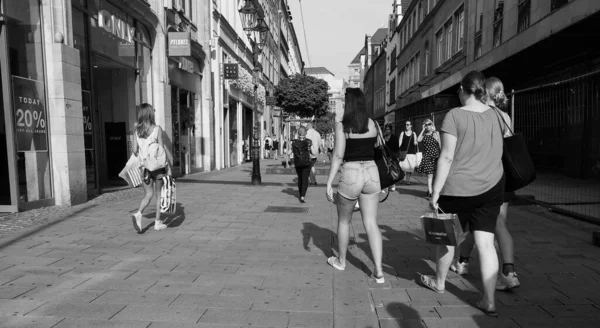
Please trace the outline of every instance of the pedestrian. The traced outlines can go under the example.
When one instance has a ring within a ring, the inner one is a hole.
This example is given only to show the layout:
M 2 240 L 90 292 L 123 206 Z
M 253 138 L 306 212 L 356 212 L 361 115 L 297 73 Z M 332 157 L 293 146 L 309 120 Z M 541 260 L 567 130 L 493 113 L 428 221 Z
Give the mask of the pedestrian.
M 164 149 L 163 132 L 161 127 L 155 124 L 155 110 L 149 103 L 144 103 L 137 107 L 137 123 L 135 127 L 135 137 L 136 141 L 133 145 L 133 153 L 140 158 L 140 160 L 148 167 L 150 161 L 158 161 L 163 156 L 158 169 L 151 171 L 144 167 L 144 183 L 142 184 L 144 191 L 144 196 L 141 201 L 138 211 L 132 215 L 133 226 L 139 234 L 142 232 L 142 213 L 149 204 L 156 192 L 156 209 L 154 229 L 158 231 L 164 229 L 168 226 L 160 220 L 161 212 L 161 190 L 163 183 L 162 178 L 167 175 L 171 175 L 171 165 Z M 156 156 L 161 154 L 162 156 Z
M 338 217 L 337 235 L 338 241 L 338 257 L 329 257 L 327 261 L 330 265 L 339 270 L 345 270 L 347 250 L 349 241 L 349 228 L 354 208 L 358 200 L 361 204 L 360 209 L 364 227 L 366 231 L 374 265 L 374 278 L 377 283 L 384 283 L 385 281 L 382 269 L 382 237 L 377 222 L 377 216 L 379 201 L 379 194 L 381 190 L 378 168 L 374 160 L 374 150 L 378 133 L 377 123 L 368 117 L 364 93 L 358 88 L 347 88 L 345 98 L 345 111 L 342 121 L 335 124 L 335 148 L 327 183 L 326 196 L 330 202 L 334 202 L 332 185 L 337 173 L 341 166 L 340 179 L 338 185 L 336 202 Z
M 395 158 L 398 158 L 400 149 L 399 140 L 397 136 L 392 133 L 392 128 L 389 124 L 385 126 L 384 131 L 384 139 L 388 148 L 389 149 L 391 153 L 390 155 Z M 396 190 L 396 186 L 397 185 L 393 184 L 391 186 L 391 190 L 394 191 Z
M 273 155 L 272 157 L 276 160 L 278 159 L 279 143 L 279 142 L 278 138 L 274 136 L 273 143 L 272 151 Z
M 501 159 L 503 151 L 503 128 L 494 110 L 485 104 L 486 100 L 485 78 L 481 72 L 473 71 L 465 75 L 460 84 L 459 97 L 463 106 L 451 110 L 446 114 L 442 126 L 442 150 L 433 184 L 433 191 L 429 206 L 435 211 L 442 210 L 446 213 L 457 214 L 464 231 L 467 226 L 473 235 L 479 252 L 481 274 L 483 286 L 483 298 L 474 305 L 487 315 L 497 317 L 494 295 L 496 279 L 498 272 L 498 260 L 494 245 L 494 234 L 497 218 L 503 201 L 504 185 L 503 167 Z M 444 293 L 447 274 L 454 258 L 454 246 L 438 245 L 436 253 L 436 276 L 422 275 L 419 281 L 426 287 L 438 293 Z
M 331 162 L 333 153 L 334 145 L 334 138 L 333 134 L 328 134 L 328 135 L 326 138 L 326 147 L 329 161 Z
M 507 218 L 509 202 L 516 197 L 515 192 L 504 192 L 504 199 L 502 203 L 496 224 L 495 232 L 499 247 L 502 263 L 502 270 L 498 275 L 496 282 L 496 290 L 506 290 L 518 287 L 520 286 L 520 282 L 514 268 L 514 245 L 512 237 L 507 226 Z M 506 112 L 507 108 L 508 100 L 504 92 L 504 88 L 502 83 L 498 78 L 493 77 L 486 79 L 485 85 L 488 95 L 488 99 L 487 104 L 502 110 L 501 115 L 510 127 L 512 121 Z M 473 234 L 469 234 L 465 241 L 461 244 L 459 259 L 452 264 L 450 269 L 459 274 L 463 275 L 468 273 L 468 263 L 474 244 Z M 504 138 L 511 135 L 510 130 L 506 128 Z
M 270 159 L 270 153 L 272 146 L 272 140 L 269 136 L 269 134 L 266 134 L 266 136 L 264 144 L 265 154 L 265 158 Z
M 416 155 L 418 143 L 416 133 L 412 129 L 412 125 L 411 121 L 406 121 L 405 126 L 405 130 L 400 137 L 399 144 L 400 152 L 403 152 L 405 154 L 405 158 L 400 162 L 400 167 L 405 173 L 405 184 L 409 185 L 411 184 L 410 179 L 413 172 L 415 171 L 417 159 Z
M 250 161 L 249 146 L 249 139 L 245 139 L 247 140 L 244 140 L 243 146 L 244 160 L 245 162 Z
M 283 145 L 283 149 L 284 159 L 285 161 L 283 166 L 286 168 L 290 165 L 290 162 L 288 150 L 289 143 L 288 142 L 288 137 L 284 137 Z
M 441 151 L 440 144 L 441 142 L 439 134 L 436 130 L 435 126 L 430 119 L 425 119 L 422 129 L 417 139 L 417 141 L 423 145 L 423 156 L 420 166 L 415 170 L 419 173 L 426 174 L 427 178 L 427 186 L 428 188 L 426 196 L 427 198 L 431 198 L 432 190 L 433 177 L 435 173 L 439 156 Z
M 301 126 L 298 130 L 298 139 L 292 140 L 292 150 L 294 157 L 295 167 L 298 178 L 299 199 L 301 203 L 305 203 L 305 198 L 308 187 L 308 181 L 310 173 L 311 163 L 310 153 L 313 145 L 311 140 L 305 137 L 307 132 L 306 128 Z
M 314 129 L 312 123 L 308 122 L 307 127 L 306 137 L 312 141 L 311 158 L 310 181 L 311 184 L 314 184 L 314 186 L 317 186 L 316 176 L 316 172 L 315 163 L 317 162 L 317 158 L 319 153 L 319 146 L 321 143 L 321 137 L 319 133 Z

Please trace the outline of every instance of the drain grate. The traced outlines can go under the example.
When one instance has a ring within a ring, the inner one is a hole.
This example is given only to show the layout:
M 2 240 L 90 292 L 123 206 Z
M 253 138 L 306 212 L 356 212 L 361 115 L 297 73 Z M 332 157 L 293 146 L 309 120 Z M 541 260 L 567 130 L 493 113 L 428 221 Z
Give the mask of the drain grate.
M 264 212 L 285 213 L 308 213 L 308 208 L 299 207 L 279 206 L 268 206 L 265 210 Z

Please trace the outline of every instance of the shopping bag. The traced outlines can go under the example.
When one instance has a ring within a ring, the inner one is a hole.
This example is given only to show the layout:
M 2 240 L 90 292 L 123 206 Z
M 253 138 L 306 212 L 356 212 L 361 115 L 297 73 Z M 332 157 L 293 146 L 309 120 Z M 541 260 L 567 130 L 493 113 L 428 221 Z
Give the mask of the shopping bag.
M 464 239 L 465 235 L 457 215 L 455 214 L 438 213 L 432 212 L 421 216 L 421 221 L 425 237 L 427 243 L 434 244 L 452 246 L 458 246 Z
M 118 175 L 127 182 L 130 187 L 136 187 L 142 184 L 143 180 L 143 167 L 141 167 L 141 163 L 138 157 L 132 154 L 122 171 Z
M 161 213 L 166 213 L 171 214 L 175 213 L 176 209 L 176 192 L 175 179 L 170 176 L 165 176 L 161 179 L 163 180 L 163 185 L 161 189 L 161 196 L 160 209 Z

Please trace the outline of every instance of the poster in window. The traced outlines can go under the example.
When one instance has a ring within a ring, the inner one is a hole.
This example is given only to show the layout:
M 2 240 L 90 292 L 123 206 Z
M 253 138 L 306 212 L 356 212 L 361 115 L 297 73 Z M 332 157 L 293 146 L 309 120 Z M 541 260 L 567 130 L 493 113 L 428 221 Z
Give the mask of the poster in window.
M 91 96 L 89 91 L 82 90 L 82 101 L 83 123 L 84 141 L 85 149 L 94 149 L 93 142 L 93 130 L 92 121 L 91 100 Z
M 13 87 L 13 104 L 17 145 L 17 152 L 42 151 L 48 151 L 47 133 L 48 135 L 44 83 L 33 80 L 14 76 L 12 77 Z

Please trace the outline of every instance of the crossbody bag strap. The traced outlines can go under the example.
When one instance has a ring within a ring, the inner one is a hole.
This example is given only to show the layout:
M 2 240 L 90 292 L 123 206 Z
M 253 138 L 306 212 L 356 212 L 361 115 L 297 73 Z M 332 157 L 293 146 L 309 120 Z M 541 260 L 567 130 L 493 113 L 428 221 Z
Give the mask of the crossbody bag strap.
M 493 106 L 490 106 L 495 112 L 498 117 L 499 115 L 499 119 L 501 126 L 503 122 L 504 124 L 504 125 L 511 133 L 511 135 L 514 135 L 514 133 L 510 126 L 506 121 L 499 111 L 500 111 L 497 107 Z M 505 133 L 504 131 L 501 131 L 504 138 Z
M 373 121 L 376 127 L 377 131 L 377 142 L 376 147 L 383 146 L 385 145 L 385 141 L 383 137 L 383 134 L 379 125 L 377 122 Z

